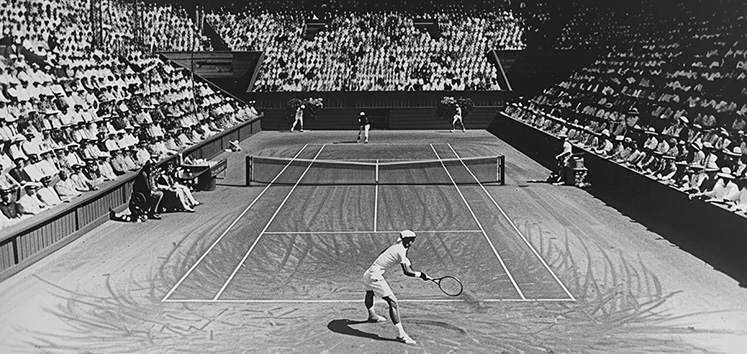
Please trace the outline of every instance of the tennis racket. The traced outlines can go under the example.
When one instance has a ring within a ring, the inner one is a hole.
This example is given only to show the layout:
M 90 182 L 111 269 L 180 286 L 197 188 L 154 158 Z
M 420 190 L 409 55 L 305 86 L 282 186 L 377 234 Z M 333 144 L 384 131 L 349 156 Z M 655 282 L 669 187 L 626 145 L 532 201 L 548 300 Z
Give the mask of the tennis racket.
M 462 293 L 463 289 L 463 285 L 459 279 L 453 276 L 445 276 L 440 278 L 434 279 L 429 279 L 433 282 L 437 284 L 442 292 L 449 296 L 458 296 Z

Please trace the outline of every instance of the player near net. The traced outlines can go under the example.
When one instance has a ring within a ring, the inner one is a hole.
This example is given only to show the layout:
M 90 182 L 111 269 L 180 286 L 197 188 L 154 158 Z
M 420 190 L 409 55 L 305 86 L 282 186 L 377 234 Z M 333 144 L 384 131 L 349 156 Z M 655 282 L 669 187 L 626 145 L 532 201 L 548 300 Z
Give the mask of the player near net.
M 451 132 L 455 132 L 457 122 L 459 123 L 464 133 L 466 130 L 463 121 L 462 112 L 462 108 L 457 104 L 455 107 L 455 113 L 453 117 L 452 125 L 452 129 Z
M 368 117 L 363 110 L 359 114 L 358 118 L 359 126 L 359 130 L 357 140 L 357 142 L 359 142 L 361 138 L 361 134 L 363 133 L 364 137 L 364 143 L 368 143 L 369 139 L 370 121 Z
M 385 269 L 400 264 L 403 272 L 406 276 L 415 277 L 425 280 L 432 280 L 431 277 L 422 272 L 414 271 L 411 267 L 411 263 L 406 255 L 407 251 L 415 241 L 416 234 L 409 230 L 401 231 L 398 241 L 389 247 L 379 255 L 373 263 L 366 271 L 363 276 L 363 280 L 366 288 L 365 301 L 365 305 L 368 311 L 368 321 L 373 322 L 382 322 L 387 321 L 385 317 L 377 315 L 374 309 L 374 295 L 379 296 L 387 302 L 391 319 L 399 333 L 397 339 L 402 342 L 409 344 L 413 344 L 417 343 L 404 330 L 400 319 L 397 299 L 383 276 Z
M 292 133 L 295 129 L 297 124 L 301 125 L 300 126 L 300 132 L 304 132 L 303 125 L 303 120 L 305 105 L 301 105 L 296 109 L 294 117 L 294 122 L 290 130 Z

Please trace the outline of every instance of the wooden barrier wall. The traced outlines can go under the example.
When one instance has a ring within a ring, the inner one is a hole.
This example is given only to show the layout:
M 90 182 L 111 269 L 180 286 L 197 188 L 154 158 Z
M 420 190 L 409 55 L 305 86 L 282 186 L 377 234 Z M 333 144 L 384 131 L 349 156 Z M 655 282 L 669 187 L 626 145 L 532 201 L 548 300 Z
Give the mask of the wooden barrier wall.
M 437 107 L 414 107 L 412 108 L 376 108 L 377 113 L 388 116 L 388 122 L 386 128 L 372 123 L 372 129 L 413 130 L 443 130 L 451 128 L 451 119 L 436 119 Z M 311 130 L 358 130 L 357 118 L 361 108 L 323 108 L 318 112 L 318 116 L 312 119 L 308 118 L 304 120 L 304 128 Z M 265 115 L 262 121 L 262 130 L 284 130 L 289 129 L 293 122 L 292 113 L 285 109 L 267 109 L 263 111 Z M 503 107 L 489 107 L 476 107 L 464 120 L 467 129 L 486 129 Z
M 476 107 L 503 107 L 506 101 L 515 98 L 516 94 L 510 91 L 409 91 L 405 92 L 391 91 L 369 91 L 365 92 L 339 91 L 337 92 L 248 92 L 240 97 L 245 101 L 255 100 L 257 108 L 261 110 L 274 109 L 286 109 L 288 101 L 294 98 L 302 99 L 315 98 L 323 98 L 324 109 L 333 108 L 352 108 L 356 109 L 377 108 L 393 108 L 438 107 L 444 96 L 458 98 L 462 97 L 471 99 Z
M 128 202 L 133 180 L 136 174 L 133 172 L 120 177 L 96 192 L 88 193 L 71 204 L 60 207 L 6 228 L 0 229 L 0 281 L 6 279 L 26 267 L 66 245 L 107 220 L 109 208 L 124 205 Z M 261 119 L 255 119 L 223 132 L 184 151 L 182 156 L 197 159 L 211 159 L 230 147 L 229 142 L 234 140 L 243 141 L 261 130 Z M 163 163 L 175 157 L 171 157 L 159 162 Z
M 592 186 L 586 190 L 647 226 L 662 230 L 668 240 L 692 251 L 700 256 L 708 254 L 717 257 L 708 261 L 739 263 L 730 265 L 741 271 L 747 270 L 747 264 L 743 260 L 744 253 L 747 249 L 747 217 L 743 214 L 733 212 L 721 206 L 698 200 L 690 200 L 687 194 L 585 149 L 574 146 L 574 153 L 583 153 L 586 167 L 588 169 L 587 180 Z M 562 142 L 554 136 L 501 113 L 488 127 L 488 131 L 500 138 L 549 169 L 557 168 L 554 156 L 562 151 Z M 733 261 L 735 256 L 739 257 L 738 261 Z

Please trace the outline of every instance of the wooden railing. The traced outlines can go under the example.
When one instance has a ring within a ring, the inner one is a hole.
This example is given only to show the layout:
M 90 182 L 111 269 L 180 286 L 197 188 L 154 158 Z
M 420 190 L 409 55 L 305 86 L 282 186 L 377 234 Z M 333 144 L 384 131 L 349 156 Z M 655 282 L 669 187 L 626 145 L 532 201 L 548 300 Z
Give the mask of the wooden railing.
M 0 281 L 6 279 L 21 270 L 66 245 L 107 220 L 109 208 L 122 206 L 128 202 L 135 173 L 131 172 L 103 186 L 99 191 L 88 193 L 69 204 L 58 206 L 51 210 L 6 228 L 0 229 Z M 243 141 L 261 130 L 261 119 L 257 118 L 220 133 L 183 151 L 181 155 L 195 159 L 211 159 L 230 147 L 229 143 L 234 140 Z M 160 160 L 159 164 L 171 161 L 175 156 Z
M 612 205 L 625 214 L 635 215 L 635 220 L 651 228 L 667 231 L 661 235 L 682 248 L 690 248 L 706 261 L 718 263 L 730 262 L 736 259 L 732 251 L 739 251 L 738 262 L 733 264 L 735 269 L 724 269 L 724 271 L 742 274 L 747 266 L 743 261 L 744 250 L 747 249 L 747 216 L 730 210 L 723 206 L 698 200 L 690 200 L 686 193 L 597 154 L 593 151 L 579 146 L 574 146 L 574 151 L 584 153 L 584 162 L 588 172 L 586 181 L 591 183 L 591 187 L 587 189 L 593 195 Z M 488 128 L 489 131 L 526 155 L 549 169 L 556 169 L 557 163 L 554 156 L 562 150 L 562 143 L 559 138 L 501 112 Z

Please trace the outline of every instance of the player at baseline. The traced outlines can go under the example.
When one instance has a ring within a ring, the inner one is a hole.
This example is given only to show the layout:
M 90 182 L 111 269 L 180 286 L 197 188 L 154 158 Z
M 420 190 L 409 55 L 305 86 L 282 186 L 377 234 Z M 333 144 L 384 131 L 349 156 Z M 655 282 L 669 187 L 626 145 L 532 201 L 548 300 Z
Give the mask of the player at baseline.
M 368 311 L 368 322 L 382 322 L 387 321 L 385 317 L 377 315 L 374 309 L 374 295 L 379 296 L 387 302 L 391 319 L 398 331 L 397 340 L 407 344 L 413 344 L 417 343 L 404 330 L 400 319 L 397 300 L 390 287 L 383 276 L 385 269 L 395 265 L 400 264 L 404 274 L 411 277 L 418 277 L 424 280 L 429 280 L 433 279 L 423 272 L 414 271 L 411 267 L 411 263 L 405 254 L 415 241 L 416 234 L 409 230 L 405 230 L 400 233 L 398 240 L 379 255 L 373 263 L 366 271 L 363 276 L 363 280 L 366 288 L 365 301 L 365 305 Z
M 451 132 L 454 132 L 457 122 L 459 123 L 464 133 L 466 131 L 462 118 L 462 110 L 460 106 L 456 104 L 456 110 L 452 123 L 452 128 Z
M 292 132 L 294 131 L 297 124 L 300 124 L 300 132 L 304 132 L 303 125 L 303 117 L 304 113 L 305 105 L 301 105 L 296 109 L 295 113 L 295 117 L 294 122 L 290 130 Z
M 364 137 L 365 138 L 364 143 L 368 143 L 369 139 L 370 121 L 368 117 L 365 113 L 364 111 L 361 111 L 358 118 L 359 126 L 359 130 L 357 140 L 357 142 L 359 142 L 361 138 L 361 134 L 363 133 Z

